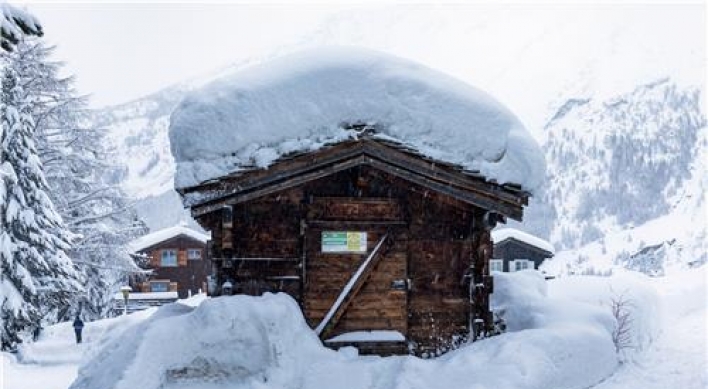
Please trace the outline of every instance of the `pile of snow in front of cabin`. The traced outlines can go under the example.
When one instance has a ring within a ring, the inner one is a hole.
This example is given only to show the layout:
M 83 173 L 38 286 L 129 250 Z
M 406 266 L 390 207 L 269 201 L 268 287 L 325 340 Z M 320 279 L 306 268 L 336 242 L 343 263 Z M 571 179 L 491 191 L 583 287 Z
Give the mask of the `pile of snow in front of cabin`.
M 174 304 L 162 307 L 150 318 L 103 340 L 81 368 L 72 389 L 107 388 L 306 388 L 310 389 L 340 387 L 355 388 L 586 388 L 609 376 L 617 367 L 619 360 L 611 336 L 616 323 L 603 299 L 608 296 L 610 283 L 585 281 L 574 277 L 578 282 L 553 282 L 550 295 L 544 279 L 535 270 L 496 275 L 492 305 L 506 318 L 508 333 L 469 344 L 435 359 L 423 359 L 407 356 L 394 357 L 358 356 L 354 348 L 348 347 L 335 351 L 323 347 L 314 333 L 306 324 L 297 303 L 285 294 L 267 294 L 261 297 L 237 296 L 208 299 L 195 308 Z M 653 313 L 653 297 L 646 294 L 640 279 L 631 279 L 629 284 L 622 280 L 614 287 L 632 289 L 638 316 Z
M 187 96 L 170 117 L 170 139 L 177 166 L 175 187 L 186 187 L 240 170 L 245 166 L 267 167 L 282 155 L 292 152 L 317 150 L 327 144 L 357 137 L 356 131 L 342 129 L 343 124 L 375 124 L 380 130 L 379 136 L 405 144 L 432 158 L 461 165 L 500 183 L 516 183 L 533 192 L 543 179 L 545 166 L 540 148 L 513 114 L 487 94 L 445 74 L 380 52 L 350 48 L 327 48 L 306 51 L 253 67 L 218 80 Z

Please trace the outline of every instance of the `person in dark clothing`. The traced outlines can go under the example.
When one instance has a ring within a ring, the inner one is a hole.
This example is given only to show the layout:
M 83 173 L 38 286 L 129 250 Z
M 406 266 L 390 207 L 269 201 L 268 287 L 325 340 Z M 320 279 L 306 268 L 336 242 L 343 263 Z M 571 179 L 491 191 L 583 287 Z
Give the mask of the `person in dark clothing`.
M 76 339 L 76 343 L 78 344 L 82 342 L 82 330 L 84 326 L 84 324 L 82 320 L 81 320 L 79 316 L 77 316 L 73 323 L 73 326 L 75 331 Z
M 38 341 L 39 338 L 42 330 L 42 327 L 40 326 L 38 326 L 34 329 L 33 334 L 33 339 L 35 342 Z

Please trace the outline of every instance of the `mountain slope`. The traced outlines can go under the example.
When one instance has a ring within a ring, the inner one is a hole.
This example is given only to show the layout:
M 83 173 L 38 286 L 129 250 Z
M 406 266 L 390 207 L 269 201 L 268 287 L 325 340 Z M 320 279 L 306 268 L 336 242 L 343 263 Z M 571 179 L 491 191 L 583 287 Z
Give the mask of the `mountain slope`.
M 616 225 L 607 224 L 596 227 L 602 234 L 599 238 L 588 243 L 570 248 L 557 254 L 555 258 L 545 264 L 545 270 L 552 274 L 606 271 L 616 266 L 636 270 L 652 275 L 661 275 L 682 267 L 697 267 L 708 262 L 708 175 L 708 128 L 702 127 L 695 132 L 696 140 L 686 153 L 694 157 L 686 167 L 685 179 L 677 183 L 671 181 L 664 191 L 651 195 L 652 200 L 662 203 L 666 211 L 643 223 Z M 661 193 L 672 193 L 665 196 Z M 621 192 L 616 196 L 624 196 Z
M 161 194 L 173 188 L 174 162 L 170 150 L 167 129 L 171 112 L 189 89 L 183 85 L 179 85 L 128 103 L 95 111 L 93 117 L 95 124 L 100 127 L 109 128 L 110 139 L 125 167 L 122 173 L 113 180 L 122 184 L 123 188 L 134 198 L 142 198 Z
M 631 92 L 603 101 L 573 99 L 561 106 L 553 118 L 545 127 L 549 139 L 544 147 L 548 165 L 547 174 L 548 182 L 543 201 L 551 207 L 556 217 L 550 236 L 551 240 L 562 248 L 576 247 L 602 237 L 606 233 L 637 226 L 668 213 L 671 209 L 671 201 L 684 187 L 685 181 L 691 177 L 691 165 L 699 157 L 698 136 L 706 124 L 700 92 L 697 88 L 680 88 L 667 79 L 646 85 L 641 85 Z

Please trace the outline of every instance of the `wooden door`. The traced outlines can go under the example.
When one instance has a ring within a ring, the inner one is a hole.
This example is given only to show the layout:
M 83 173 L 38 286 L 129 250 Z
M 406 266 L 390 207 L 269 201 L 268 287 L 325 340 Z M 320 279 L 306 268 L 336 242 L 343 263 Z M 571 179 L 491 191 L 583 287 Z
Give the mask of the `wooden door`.
M 404 224 L 392 217 L 382 220 L 358 220 L 350 214 L 348 220 L 333 220 L 321 217 L 313 218 L 307 221 L 305 275 L 303 306 L 308 323 L 315 329 L 325 319 L 339 297 L 346 293 L 348 284 L 362 267 L 361 283 L 345 303 L 345 307 L 320 335 L 324 340 L 342 333 L 357 331 L 396 330 L 406 337 L 407 329 L 408 283 L 407 278 L 407 236 Z M 364 270 L 362 266 L 385 235 L 386 239 L 368 267 Z M 342 246 L 342 235 L 355 237 L 348 247 Z M 356 204 L 371 205 L 371 200 L 354 199 L 349 202 Z M 355 236 L 362 237 L 364 233 L 366 237 L 365 245 L 359 245 Z M 371 218 L 372 213 L 360 211 L 356 214 Z M 332 240 L 333 235 L 341 240 L 338 248 L 336 239 Z M 323 216 L 315 212 L 313 216 Z

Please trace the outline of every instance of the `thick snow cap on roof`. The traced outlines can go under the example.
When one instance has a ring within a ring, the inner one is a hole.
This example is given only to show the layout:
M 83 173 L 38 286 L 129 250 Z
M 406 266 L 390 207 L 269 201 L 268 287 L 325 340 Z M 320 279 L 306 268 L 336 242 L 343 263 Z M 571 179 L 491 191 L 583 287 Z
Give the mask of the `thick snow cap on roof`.
M 219 79 L 186 97 L 171 116 L 170 131 L 171 148 L 177 164 L 175 187 L 187 187 L 240 170 L 246 166 L 266 167 L 288 152 L 315 150 L 327 144 L 356 137 L 356 131 L 343 129 L 343 124 L 375 124 L 380 130 L 378 136 L 405 144 L 432 158 L 455 164 L 480 173 L 499 184 L 514 183 L 533 193 L 544 177 L 545 162 L 539 147 L 512 113 L 489 95 L 459 80 L 423 66 L 379 52 L 355 48 L 329 47 L 289 55 Z
M 506 228 L 492 231 L 492 241 L 496 244 L 510 238 L 523 242 L 554 254 L 555 252 L 554 246 L 549 242 L 543 239 L 519 230 L 512 228 Z
M 169 239 L 182 235 L 184 235 L 201 242 L 205 243 L 210 239 L 209 235 L 201 233 L 185 226 L 186 225 L 180 224 L 175 226 L 156 231 L 136 239 L 129 243 L 128 248 L 131 253 L 136 253 Z

